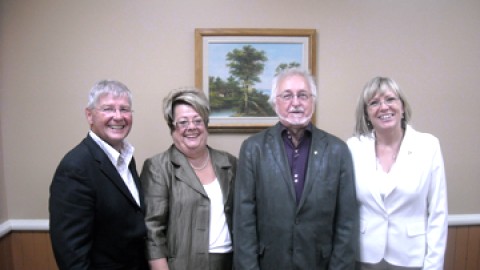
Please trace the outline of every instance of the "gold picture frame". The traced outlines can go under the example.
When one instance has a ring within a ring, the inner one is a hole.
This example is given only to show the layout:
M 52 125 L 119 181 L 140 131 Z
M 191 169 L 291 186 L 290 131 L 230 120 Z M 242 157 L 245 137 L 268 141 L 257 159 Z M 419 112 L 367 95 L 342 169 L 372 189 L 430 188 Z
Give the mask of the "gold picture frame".
M 270 106 L 265 100 L 269 94 L 272 79 L 278 69 L 288 66 L 300 66 L 309 70 L 314 76 L 316 72 L 316 29 L 276 29 L 268 28 L 264 29 L 248 28 L 200 28 L 195 30 L 195 86 L 203 90 L 210 101 L 211 112 L 209 127 L 209 132 L 225 133 L 251 133 L 259 131 L 275 124 L 278 120 Z

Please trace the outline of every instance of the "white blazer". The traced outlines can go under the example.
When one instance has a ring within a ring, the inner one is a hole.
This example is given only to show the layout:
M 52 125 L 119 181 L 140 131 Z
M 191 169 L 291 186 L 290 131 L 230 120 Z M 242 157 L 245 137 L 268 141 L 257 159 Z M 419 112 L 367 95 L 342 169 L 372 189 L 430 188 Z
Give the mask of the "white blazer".
M 378 183 L 385 179 L 380 179 L 382 174 L 377 171 L 377 160 L 375 150 L 375 137 L 371 136 L 352 137 L 347 142 L 353 157 L 356 179 L 356 187 L 360 218 L 359 248 L 357 252 L 357 260 L 362 262 L 376 263 L 383 259 L 392 264 L 407 267 L 423 267 L 423 269 L 443 269 L 444 257 L 448 228 L 448 218 L 446 184 L 443 159 L 438 139 L 430 134 L 418 132 L 408 125 L 395 163 L 388 174 L 394 183 L 386 192 L 383 199 L 380 193 Z

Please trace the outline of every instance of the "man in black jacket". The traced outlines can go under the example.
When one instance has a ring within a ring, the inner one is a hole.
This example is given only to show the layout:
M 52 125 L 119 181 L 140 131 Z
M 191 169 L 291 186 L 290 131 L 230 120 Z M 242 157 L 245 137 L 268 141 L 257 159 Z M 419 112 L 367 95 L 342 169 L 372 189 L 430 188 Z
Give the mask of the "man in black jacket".
M 132 128 L 132 102 L 131 93 L 125 85 L 116 81 L 100 81 L 90 91 L 89 102 L 85 111 L 90 128 L 88 135 L 82 142 L 64 156 L 56 170 L 50 188 L 49 210 L 50 214 L 50 234 L 54 253 L 59 269 L 111 269 L 138 270 L 149 269 L 145 254 L 146 227 L 144 221 L 144 213 L 145 207 L 133 156 L 134 147 L 124 140 Z

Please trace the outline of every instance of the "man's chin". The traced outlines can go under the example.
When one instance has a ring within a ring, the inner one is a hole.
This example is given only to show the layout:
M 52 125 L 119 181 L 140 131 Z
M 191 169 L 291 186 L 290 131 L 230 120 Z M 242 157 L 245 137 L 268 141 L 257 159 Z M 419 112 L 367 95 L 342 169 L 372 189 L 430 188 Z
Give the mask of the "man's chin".
M 283 118 L 283 119 L 281 118 L 280 120 L 284 126 L 288 126 L 298 128 L 305 127 L 309 124 L 310 120 L 310 118 L 293 119 Z

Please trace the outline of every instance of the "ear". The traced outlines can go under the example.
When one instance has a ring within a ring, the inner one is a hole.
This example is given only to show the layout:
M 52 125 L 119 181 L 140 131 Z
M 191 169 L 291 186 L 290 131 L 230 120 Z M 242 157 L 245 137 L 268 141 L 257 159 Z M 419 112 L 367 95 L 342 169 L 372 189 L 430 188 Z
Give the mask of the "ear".
M 85 114 L 88 122 L 90 126 L 93 124 L 93 114 L 92 109 L 86 108 L 85 110 Z

